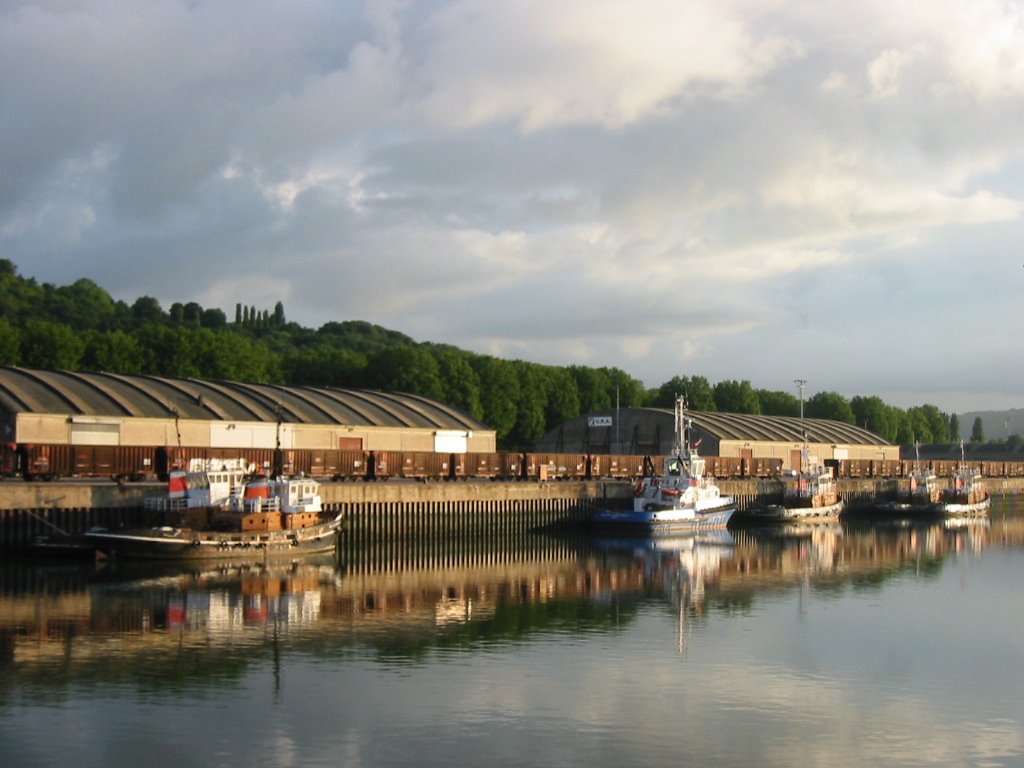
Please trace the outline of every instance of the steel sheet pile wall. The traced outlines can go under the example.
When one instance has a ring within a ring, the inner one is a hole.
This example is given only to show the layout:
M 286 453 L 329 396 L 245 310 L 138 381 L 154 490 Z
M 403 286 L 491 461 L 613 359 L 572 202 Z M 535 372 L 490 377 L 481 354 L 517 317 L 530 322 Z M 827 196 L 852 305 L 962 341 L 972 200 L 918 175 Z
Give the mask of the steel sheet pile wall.
M 135 507 L 97 508 L 59 507 L 46 508 L 0 509 L 0 552 L 26 550 L 38 537 L 60 535 L 76 536 L 94 527 L 115 529 L 153 524 L 152 514 Z
M 347 569 L 384 571 L 408 568 L 443 568 L 470 565 L 492 565 L 521 558 L 524 552 L 507 550 L 505 542 L 529 542 L 529 532 L 546 527 L 566 526 L 581 522 L 593 509 L 604 504 L 602 499 L 534 498 L 510 500 L 476 499 L 456 501 L 382 502 L 342 504 L 346 522 L 339 544 L 339 559 Z

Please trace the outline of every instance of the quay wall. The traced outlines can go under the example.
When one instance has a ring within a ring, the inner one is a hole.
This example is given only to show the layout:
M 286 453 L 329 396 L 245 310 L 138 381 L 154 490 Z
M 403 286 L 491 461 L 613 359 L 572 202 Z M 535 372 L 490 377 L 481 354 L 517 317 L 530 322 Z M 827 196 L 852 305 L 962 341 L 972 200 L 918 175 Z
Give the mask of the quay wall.
M 379 534 L 402 536 L 441 531 L 465 533 L 485 528 L 496 528 L 507 534 L 544 525 L 574 522 L 598 507 L 625 507 L 633 495 L 631 484 L 613 481 L 507 482 L 410 482 L 393 480 L 384 482 L 350 482 L 322 483 L 320 491 L 325 508 L 346 513 L 347 526 L 362 530 L 368 526 Z M 0 484 L 0 551 L 15 551 L 27 548 L 38 536 L 58 534 L 76 535 L 96 526 L 112 529 L 159 524 L 156 513 L 145 509 L 145 498 L 165 496 L 165 483 L 118 483 L 110 481 L 65 481 L 43 482 L 6 481 Z
M 351 546 L 358 546 L 360 537 L 406 539 L 420 536 L 469 539 L 494 533 L 507 536 L 542 526 L 578 523 L 595 508 L 628 508 L 633 495 L 632 483 L 606 480 L 534 482 L 503 482 L 469 481 L 423 483 L 393 480 L 385 482 L 338 482 L 321 484 L 321 495 L 326 509 L 345 512 Z M 29 482 L 8 480 L 0 483 L 0 551 L 15 551 L 26 548 L 37 536 L 58 533 L 77 535 L 96 525 L 113 529 L 158 523 L 144 508 L 144 498 L 166 494 L 164 483 L 118 483 L 111 481 L 81 481 Z M 894 480 L 840 479 L 839 490 L 851 509 L 869 505 L 878 498 L 891 498 L 906 482 Z M 723 480 L 718 483 L 723 493 L 734 497 L 740 510 L 757 503 L 781 500 L 782 484 L 772 480 Z M 1024 492 L 1024 478 L 991 478 L 986 481 L 992 494 Z

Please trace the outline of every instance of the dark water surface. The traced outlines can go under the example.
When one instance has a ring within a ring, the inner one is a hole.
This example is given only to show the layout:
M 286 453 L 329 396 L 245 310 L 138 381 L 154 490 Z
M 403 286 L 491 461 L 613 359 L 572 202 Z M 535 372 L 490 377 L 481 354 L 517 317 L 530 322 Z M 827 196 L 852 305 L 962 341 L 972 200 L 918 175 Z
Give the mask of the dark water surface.
M 332 558 L 285 565 L 164 570 L 0 561 L 0 763 L 4 766 L 558 766 L 1024 765 L 1024 507 L 1017 498 L 998 502 L 988 524 L 957 527 L 911 522 L 739 531 L 719 541 L 613 542 L 539 536 L 482 544 L 468 557 L 452 557 L 415 544 L 387 544 L 342 563 Z

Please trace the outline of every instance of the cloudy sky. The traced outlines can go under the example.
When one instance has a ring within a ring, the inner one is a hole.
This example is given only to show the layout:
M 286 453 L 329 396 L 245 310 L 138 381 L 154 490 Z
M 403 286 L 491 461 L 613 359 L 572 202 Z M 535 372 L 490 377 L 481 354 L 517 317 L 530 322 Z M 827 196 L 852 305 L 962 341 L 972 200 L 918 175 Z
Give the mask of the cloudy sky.
M 947 411 L 1024 406 L 1024 359 L 1020 305 L 1024 289 L 1024 3 L 1019 0 L 646 0 L 345 0 L 162 0 L 0 0 L 0 256 L 14 261 L 22 275 L 62 285 L 86 276 L 127 302 L 144 295 L 223 308 L 231 318 L 237 301 L 268 309 L 281 299 L 288 318 L 313 328 L 331 320 L 364 319 L 427 341 L 541 363 L 616 366 L 654 387 L 676 374 L 751 381 L 755 387 L 796 392 L 795 378 L 807 379 L 806 397 L 823 390 L 879 396 L 900 407 L 932 403 Z

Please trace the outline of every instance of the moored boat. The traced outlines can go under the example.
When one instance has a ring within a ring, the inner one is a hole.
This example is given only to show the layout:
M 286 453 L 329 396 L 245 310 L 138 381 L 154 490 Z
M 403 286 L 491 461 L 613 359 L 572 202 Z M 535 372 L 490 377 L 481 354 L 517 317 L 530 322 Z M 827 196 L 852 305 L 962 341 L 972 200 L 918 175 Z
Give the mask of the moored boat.
M 942 490 L 939 500 L 933 506 L 933 513 L 946 517 L 970 517 L 987 515 L 991 502 L 990 496 L 984 485 L 981 474 L 976 467 L 968 466 L 964 460 L 964 447 L 961 441 L 961 462 L 953 473 L 950 486 Z
M 705 463 L 698 453 L 699 441 L 696 445 L 690 441 L 692 421 L 687 417 L 685 401 L 678 397 L 675 404 L 675 439 L 672 453 L 664 459 L 663 465 L 657 469 L 649 459 L 645 475 L 637 484 L 632 510 L 600 510 L 590 515 L 588 522 L 591 527 L 599 529 L 614 529 L 634 535 L 646 535 L 722 529 L 726 528 L 736 508 L 731 496 L 721 496 L 720 489 L 705 476 Z
M 240 460 L 195 460 L 187 470 L 170 473 L 167 498 L 152 499 L 146 507 L 162 516 L 165 524 L 153 527 L 115 531 L 91 530 L 84 535 L 100 554 L 136 559 L 263 558 L 329 551 L 335 547 L 343 516 L 324 514 L 317 481 L 303 476 L 270 478 L 251 475 L 251 468 Z
M 779 478 L 783 485 L 783 499 L 781 504 L 773 504 L 756 507 L 747 513 L 748 520 L 755 523 L 774 522 L 835 522 L 844 510 L 844 501 L 839 495 L 836 480 L 831 470 L 812 463 L 806 446 L 801 453 L 801 469 L 795 476 Z
M 898 494 L 896 498 L 878 502 L 875 506 L 876 511 L 902 516 L 929 515 L 935 513 L 935 505 L 941 501 L 942 490 L 939 479 L 933 470 L 921 462 L 919 452 L 919 444 L 915 442 L 915 463 L 908 476 L 908 490 L 904 493 Z

